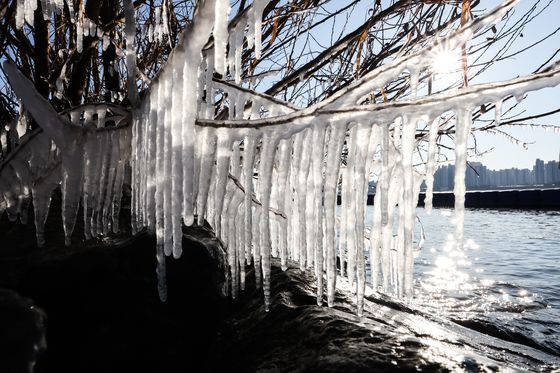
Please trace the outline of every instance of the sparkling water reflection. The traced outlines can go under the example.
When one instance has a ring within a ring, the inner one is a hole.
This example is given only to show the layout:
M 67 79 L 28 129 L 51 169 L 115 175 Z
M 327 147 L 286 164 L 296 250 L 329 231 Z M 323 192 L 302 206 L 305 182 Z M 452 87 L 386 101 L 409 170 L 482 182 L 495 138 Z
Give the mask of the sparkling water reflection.
M 472 328 L 492 335 L 531 346 L 560 356 L 560 212 L 550 212 L 471 209 L 467 211 L 465 223 L 465 245 L 461 251 L 453 240 L 455 225 L 452 209 L 435 209 L 431 215 L 427 215 L 424 209 L 418 208 L 417 213 L 425 232 L 425 242 L 415 262 L 415 292 L 414 305 Z M 415 237 L 421 237 L 418 223 Z

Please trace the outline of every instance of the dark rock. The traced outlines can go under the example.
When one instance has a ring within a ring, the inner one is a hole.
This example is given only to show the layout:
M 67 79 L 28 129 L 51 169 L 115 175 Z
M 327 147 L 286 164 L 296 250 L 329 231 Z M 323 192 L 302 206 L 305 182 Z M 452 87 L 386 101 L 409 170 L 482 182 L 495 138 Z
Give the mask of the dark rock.
M 20 296 L 14 291 L 4 289 L 0 289 L 0 372 L 9 373 L 31 372 L 39 356 L 44 350 L 46 346 L 45 333 L 45 315 L 42 310 L 35 305 L 31 300 Z

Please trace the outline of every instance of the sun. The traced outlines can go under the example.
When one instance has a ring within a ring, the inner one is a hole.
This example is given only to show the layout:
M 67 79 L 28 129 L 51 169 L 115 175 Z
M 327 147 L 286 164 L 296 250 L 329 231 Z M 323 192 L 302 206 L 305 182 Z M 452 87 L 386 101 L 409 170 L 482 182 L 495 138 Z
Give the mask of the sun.
M 439 48 L 433 53 L 432 64 L 432 72 L 436 74 L 447 74 L 455 72 L 460 69 L 460 55 L 459 50 L 452 50 L 444 48 Z

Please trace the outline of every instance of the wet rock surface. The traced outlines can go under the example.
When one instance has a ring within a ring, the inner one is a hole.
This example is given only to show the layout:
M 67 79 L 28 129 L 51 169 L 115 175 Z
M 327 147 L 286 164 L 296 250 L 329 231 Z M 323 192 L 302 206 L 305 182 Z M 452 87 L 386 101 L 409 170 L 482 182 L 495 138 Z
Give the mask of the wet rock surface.
M 313 276 L 302 272 L 294 266 L 284 273 L 274 262 L 272 288 L 273 299 L 270 311 L 265 313 L 260 291 L 254 288 L 252 279 L 248 279 L 249 288 L 241 294 L 239 300 L 229 304 L 226 332 L 219 337 L 220 356 L 230 361 L 234 371 L 245 372 L 353 372 L 390 371 L 401 372 L 424 371 L 465 371 L 470 372 L 519 370 L 534 371 L 549 371 L 558 368 L 559 357 L 520 344 L 508 342 L 423 312 L 408 305 L 382 296 L 367 296 L 364 317 L 358 318 L 355 313 L 354 296 L 346 291 L 338 291 L 335 307 L 317 306 Z
M 0 360 L 0 372 L 10 373 L 23 372 L 28 372 L 32 370 L 37 360 L 44 351 L 46 346 L 45 339 L 45 313 L 33 303 L 30 299 L 22 297 L 13 290 L 4 289 L 0 289 L 0 349 L 2 358 Z
M 82 242 L 78 236 L 73 247 L 64 248 L 56 220 L 51 221 L 47 248 L 35 248 L 33 226 L 8 222 L 4 215 L 0 222 L 2 249 L 0 255 L 0 287 L 11 290 L 0 290 L 0 304 L 17 304 L 17 307 L 0 308 L 1 334 L 0 362 L 10 362 L 11 371 L 2 367 L 1 372 L 21 372 L 33 359 L 27 347 L 41 342 L 41 321 L 46 327 L 46 350 L 37 350 L 35 372 L 253 372 L 347 372 L 396 371 L 504 371 L 508 369 L 532 371 L 552 371 L 560 366 L 559 355 L 532 348 L 513 338 L 503 338 L 489 329 L 453 322 L 386 297 L 367 296 L 363 319 L 355 315 L 354 297 L 348 290 L 339 290 L 334 308 L 317 305 L 314 275 L 301 271 L 293 264 L 285 273 L 273 259 L 272 302 L 269 313 L 264 310 L 262 289 L 256 288 L 252 269 L 248 272 L 247 287 L 235 301 L 223 296 L 225 287 L 223 250 L 209 230 L 201 228 L 184 228 L 183 256 L 178 260 L 167 258 L 168 301 L 164 304 L 158 299 L 156 280 L 155 238 L 142 233 L 131 239 L 125 229 L 122 235 L 95 242 Z
M 221 247 L 212 244 L 211 238 L 206 237 L 208 242 L 185 238 L 183 256 L 178 260 L 167 258 L 168 289 L 171 296 L 165 304 L 160 301 L 157 292 L 155 238 L 142 233 L 133 238 L 115 237 L 110 240 L 77 244 L 69 248 L 52 241 L 43 249 L 22 241 L 34 242 L 34 233 L 26 226 L 7 222 L 4 216 L 0 225 L 3 246 L 0 262 L 0 287 L 17 291 L 45 312 L 47 350 L 38 357 L 35 372 L 162 372 L 190 371 L 189 367 L 206 366 L 212 371 L 215 360 L 210 352 L 223 318 L 223 270 L 220 257 Z M 28 360 L 27 351 L 12 342 L 15 337 L 28 340 L 28 329 L 34 325 L 27 320 L 25 327 L 14 329 L 11 335 L 0 331 L 0 343 L 12 348 L 0 350 L 0 361 L 6 361 L 15 349 L 20 352 L 12 357 L 21 363 Z M 11 319 L 24 319 L 27 309 L 21 307 Z M 5 310 L 0 306 L 0 320 L 8 320 Z M 201 230 L 196 234 L 203 236 L 208 232 Z M 19 368 L 13 372 L 25 372 Z M 12 372 L 1 368 L 0 372 Z

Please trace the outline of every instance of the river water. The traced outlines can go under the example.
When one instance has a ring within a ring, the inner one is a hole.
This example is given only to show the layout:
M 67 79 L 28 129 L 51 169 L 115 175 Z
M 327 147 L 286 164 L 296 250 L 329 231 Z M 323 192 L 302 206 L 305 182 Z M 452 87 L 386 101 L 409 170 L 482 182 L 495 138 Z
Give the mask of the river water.
M 425 241 L 415 261 L 415 298 L 413 302 L 416 306 L 437 314 L 469 328 L 513 342 L 524 344 L 560 357 L 560 212 L 468 209 L 466 213 L 465 226 L 465 249 L 459 252 L 451 242 L 455 226 L 453 209 L 434 209 L 430 216 L 423 208 L 417 208 L 417 214 L 425 233 Z M 416 223 L 415 240 L 420 241 L 421 235 L 420 224 Z M 372 206 L 368 206 L 368 212 L 371 217 Z

